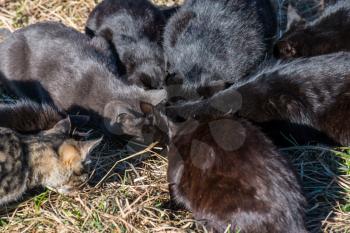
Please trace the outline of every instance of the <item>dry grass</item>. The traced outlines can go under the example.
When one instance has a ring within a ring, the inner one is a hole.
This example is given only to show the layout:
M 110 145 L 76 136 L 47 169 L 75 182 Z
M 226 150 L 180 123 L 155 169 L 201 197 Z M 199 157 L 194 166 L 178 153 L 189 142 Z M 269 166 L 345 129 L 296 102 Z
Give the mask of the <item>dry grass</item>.
M 152 145 L 146 148 L 135 151 L 131 145 L 116 150 L 112 143 L 107 143 L 93 156 L 95 168 L 91 175 L 90 184 L 74 195 L 70 196 L 63 196 L 49 190 L 45 190 L 19 203 L 0 208 L 0 232 L 152 232 L 204 232 L 201 224 L 193 221 L 189 212 L 169 209 L 169 198 L 166 179 L 166 171 L 167 163 L 166 159 L 157 153 L 157 148 Z M 301 178 L 309 204 L 307 223 L 312 232 L 320 232 L 320 227 L 325 232 L 350 232 L 350 153 L 346 149 L 336 153 L 323 148 L 309 147 L 297 147 L 282 150 L 292 158 Z M 58 20 L 70 26 L 82 30 L 88 14 L 98 2 L 91 0 L 26 0 L 18 1 L 0 0 L 0 26 L 13 30 L 32 23 L 44 20 Z M 170 5 L 180 1 L 154 0 L 159 4 Z
M 0 26 L 13 30 L 29 24 L 44 20 L 49 20 L 60 21 L 67 25 L 78 29 L 83 30 L 85 22 L 89 13 L 99 1 L 95 0 L 0 0 Z M 154 0 L 152 1 L 160 5 L 170 6 L 182 2 L 182 0 Z
M 200 226 L 191 219 L 189 213 L 182 211 L 171 211 L 166 208 L 168 201 L 166 177 L 166 161 L 163 157 L 152 151 L 153 145 L 130 156 L 132 148 L 117 151 L 107 147 L 111 144 L 106 144 L 93 158 L 95 166 L 91 179 L 91 184 L 87 186 L 72 196 L 65 196 L 59 195 L 49 189 L 18 205 L 8 206 L 6 210 L 1 210 L 0 232 L 7 232 L 181 232 L 185 231 L 200 232 Z

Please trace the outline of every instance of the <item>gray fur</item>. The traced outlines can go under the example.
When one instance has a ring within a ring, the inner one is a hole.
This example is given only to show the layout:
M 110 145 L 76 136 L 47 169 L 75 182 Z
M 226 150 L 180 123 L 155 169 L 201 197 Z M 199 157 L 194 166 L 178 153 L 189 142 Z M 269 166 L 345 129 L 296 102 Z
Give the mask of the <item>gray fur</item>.
M 143 117 L 139 112 L 139 102 L 142 101 L 155 104 L 159 103 L 166 95 L 161 91 L 146 91 L 134 85 L 127 85 L 112 72 L 114 64 L 94 43 L 87 36 L 59 23 L 47 22 L 32 25 L 14 32 L 12 36 L 0 45 L 0 68 L 1 74 L 0 81 L 21 97 L 27 97 L 44 102 L 53 102 L 55 106 L 70 113 L 84 112 L 90 115 L 93 124 L 110 131 L 142 137 L 142 125 L 145 123 Z M 128 116 L 128 121 L 121 121 L 119 115 Z M 132 128 L 136 123 L 138 127 Z
M 273 9 L 269 1 L 243 0 L 188 0 L 169 21 L 166 27 L 164 37 L 164 44 L 165 53 L 169 63 L 169 72 L 175 75 L 174 79 L 180 79 L 184 89 L 189 92 L 196 89 L 201 86 L 207 86 L 214 81 L 220 81 L 235 82 L 243 78 L 251 72 L 265 57 L 270 48 L 276 32 L 276 21 Z M 168 82 L 172 83 L 171 78 Z
M 0 28 L 0 42 L 8 38 L 12 34 L 11 31 L 5 28 Z

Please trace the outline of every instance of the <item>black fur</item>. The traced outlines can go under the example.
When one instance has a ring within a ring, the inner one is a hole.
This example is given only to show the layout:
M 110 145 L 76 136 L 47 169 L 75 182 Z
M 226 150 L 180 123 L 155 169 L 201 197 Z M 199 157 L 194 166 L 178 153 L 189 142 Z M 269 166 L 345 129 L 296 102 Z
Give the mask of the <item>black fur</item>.
M 30 101 L 19 101 L 12 104 L 0 104 L 0 127 L 4 127 L 9 128 L 23 134 L 26 133 L 37 133 L 41 131 L 50 129 L 57 123 L 67 117 L 65 113 L 59 111 L 50 105 L 46 104 L 38 104 L 34 102 Z
M 87 22 L 86 29 L 87 34 L 94 36 L 95 35 L 102 36 L 112 43 L 119 57 L 122 64 L 125 68 L 128 81 L 148 89 L 152 89 L 161 87 L 166 74 L 165 71 L 165 64 L 162 46 L 162 36 L 167 17 L 173 12 L 169 9 L 163 11 L 157 8 L 147 0 L 104 0 L 92 11 Z
M 308 23 L 300 22 L 296 22 L 292 23 L 291 27 L 275 46 L 274 53 L 276 57 L 281 58 L 309 57 L 314 56 L 342 51 L 350 51 L 350 2 L 346 0 L 340 1 L 337 4 L 329 6 L 318 19 Z
M 312 128 L 325 134 L 336 143 L 346 146 L 350 144 L 350 125 L 347 119 L 350 117 L 350 97 L 347 92 L 350 88 L 350 53 L 335 53 L 337 54 L 324 55 L 310 58 L 298 59 L 290 63 L 278 64 L 263 70 L 245 83 L 230 88 L 217 94 L 210 99 L 175 106 L 171 106 L 167 108 L 168 115 L 174 117 L 179 116 L 185 119 L 192 117 L 199 118 L 205 118 L 212 117 L 216 115 L 235 114 L 258 123 L 265 123 L 277 121 L 282 121 Z M 274 131 L 279 130 L 278 125 L 275 125 Z
M 62 111 L 49 104 L 41 104 L 28 100 L 20 100 L 13 103 L 7 104 L 0 104 L 0 127 L 9 128 L 19 133 L 24 134 L 35 134 L 41 132 L 41 131 L 50 129 L 54 126 L 60 121 L 68 117 L 68 115 Z M 88 123 L 89 117 L 81 115 L 69 115 L 70 120 L 73 127 L 79 127 L 83 126 Z

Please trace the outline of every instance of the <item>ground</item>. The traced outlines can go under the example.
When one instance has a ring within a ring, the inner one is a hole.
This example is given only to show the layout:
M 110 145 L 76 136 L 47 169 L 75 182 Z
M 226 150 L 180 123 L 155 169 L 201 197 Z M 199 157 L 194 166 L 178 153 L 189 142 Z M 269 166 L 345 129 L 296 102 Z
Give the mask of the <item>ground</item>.
M 0 232 L 159 232 L 205 232 L 200 224 L 193 220 L 191 214 L 183 210 L 170 210 L 166 176 L 167 162 L 165 157 L 158 154 L 160 148 L 155 145 L 143 146 L 135 152 L 135 145 L 131 144 L 121 149 L 116 150 L 114 144 L 106 143 L 93 156 L 95 168 L 91 176 L 91 184 L 84 187 L 80 192 L 70 196 L 60 195 L 50 190 L 43 190 L 27 197 L 20 202 L 0 208 Z M 350 232 L 350 149 L 346 148 L 327 149 L 322 147 L 308 147 L 296 146 L 292 148 L 281 149 L 281 152 L 292 158 L 295 167 L 298 172 L 309 203 L 307 217 L 307 225 L 311 232 Z M 0 0 L 0 26 L 13 30 L 38 21 L 47 20 L 58 20 L 82 31 L 88 14 L 98 2 L 91 0 Z M 171 5 L 180 1 L 158 0 L 157 4 Z

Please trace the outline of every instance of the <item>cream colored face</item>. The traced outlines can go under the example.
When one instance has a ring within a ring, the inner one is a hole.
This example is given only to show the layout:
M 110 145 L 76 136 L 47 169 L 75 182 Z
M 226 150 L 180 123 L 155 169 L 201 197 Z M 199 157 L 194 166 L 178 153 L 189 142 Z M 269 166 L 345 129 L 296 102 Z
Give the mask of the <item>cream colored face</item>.
M 97 140 L 79 142 L 74 140 L 68 140 L 63 143 L 59 148 L 57 153 L 54 157 L 52 156 L 45 162 L 47 166 L 46 167 L 51 169 L 47 170 L 47 179 L 44 179 L 44 183 L 43 185 L 55 190 L 60 193 L 67 194 L 77 189 L 83 185 L 87 181 L 88 177 L 88 166 L 90 162 L 89 155 L 93 149 L 100 143 L 101 139 Z

